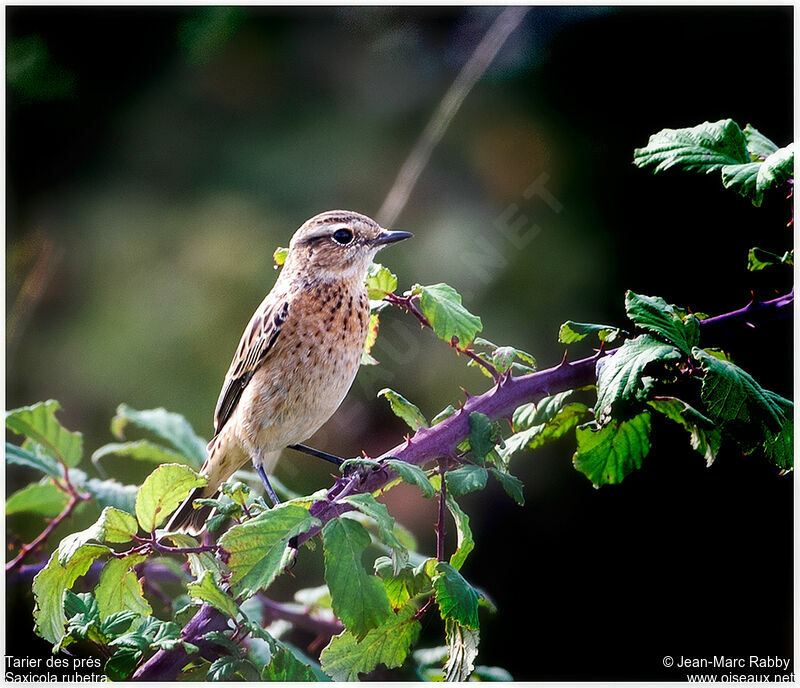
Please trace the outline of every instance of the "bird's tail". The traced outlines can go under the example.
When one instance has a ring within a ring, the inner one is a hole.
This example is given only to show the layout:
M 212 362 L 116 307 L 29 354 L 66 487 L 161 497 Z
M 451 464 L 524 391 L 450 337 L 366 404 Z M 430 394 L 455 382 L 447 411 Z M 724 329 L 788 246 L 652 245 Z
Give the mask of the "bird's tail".
M 208 446 L 208 456 L 200 472 L 208 481 L 206 486 L 195 488 L 181 505 L 174 513 L 165 528 L 171 532 L 180 531 L 195 535 L 200 534 L 214 508 L 206 505 L 195 508 L 193 504 L 194 500 L 200 498 L 217 498 L 220 484 L 226 480 L 247 461 L 247 456 L 236 442 L 229 441 L 223 433 L 211 440 Z

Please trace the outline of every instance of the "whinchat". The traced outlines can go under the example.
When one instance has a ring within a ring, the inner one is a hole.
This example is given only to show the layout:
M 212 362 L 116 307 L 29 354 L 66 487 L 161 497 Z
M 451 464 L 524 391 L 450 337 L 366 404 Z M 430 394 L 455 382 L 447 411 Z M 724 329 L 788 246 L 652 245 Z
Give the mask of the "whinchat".
M 246 326 L 224 381 L 214 416 L 214 436 L 208 446 L 208 456 L 200 472 L 209 480 L 205 487 L 194 490 L 168 523 L 167 529 L 200 532 L 211 510 L 208 506 L 193 508 L 193 499 L 214 497 L 221 484 L 250 459 L 263 480 L 272 502 L 278 503 L 268 478 L 283 448 L 298 444 L 315 433 L 337 410 L 357 374 L 368 329 L 370 306 L 364 282 L 368 267 L 380 248 L 412 236 L 409 232 L 388 231 L 368 217 L 352 211 L 336 210 L 318 214 L 304 223 L 292 237 L 286 259 L 278 279 Z

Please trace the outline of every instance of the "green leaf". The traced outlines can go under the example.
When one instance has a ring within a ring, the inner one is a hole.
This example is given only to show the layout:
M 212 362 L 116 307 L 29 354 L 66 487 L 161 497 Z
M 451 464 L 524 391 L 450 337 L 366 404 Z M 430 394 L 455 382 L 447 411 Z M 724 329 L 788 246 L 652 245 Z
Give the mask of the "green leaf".
M 780 433 L 773 439 L 766 439 L 763 444 L 763 448 L 767 459 L 780 468 L 784 470 L 793 470 L 794 443 L 793 438 L 793 429 L 792 410 L 788 409 L 786 420 L 782 426 Z
M 119 443 L 109 443 L 99 448 L 92 454 L 91 461 L 96 465 L 104 458 L 108 456 L 117 456 L 129 460 L 150 462 L 159 464 L 164 463 L 187 463 L 187 459 L 182 454 L 174 452 L 157 444 L 144 440 L 138 440 L 133 442 Z
M 62 566 L 67 566 L 79 550 L 90 541 L 115 543 L 128 542 L 137 531 L 137 524 L 135 519 L 129 514 L 111 507 L 106 507 L 101 514 L 96 522 L 84 530 L 72 534 L 64 538 L 59 546 L 59 560 Z
M 6 463 L 25 466 L 42 472 L 55 478 L 62 478 L 62 472 L 57 461 L 50 456 L 45 454 L 38 455 L 33 452 L 8 442 L 6 442 Z
M 394 414 L 403 420 L 415 431 L 421 428 L 425 428 L 429 427 L 427 421 L 419 408 L 404 397 L 390 388 L 384 388 L 375 395 L 378 397 L 384 396 L 389 402 L 392 410 Z
M 724 187 L 733 189 L 742 196 L 751 200 L 754 206 L 760 206 L 765 192 L 780 185 L 793 178 L 793 143 L 788 146 L 780 149 L 770 154 L 765 160 L 735 165 L 727 165 L 722 168 L 722 179 Z
M 93 628 L 97 628 L 100 622 L 97 601 L 91 593 L 74 593 L 70 590 L 66 590 L 64 596 L 64 611 L 69 623 L 68 632 L 85 639 Z
M 397 473 L 404 482 L 418 486 L 422 491 L 423 497 L 428 498 L 432 497 L 436 493 L 430 481 L 422 469 L 413 464 L 396 459 L 387 459 L 383 462 Z
M 446 504 L 454 520 L 457 530 L 457 547 L 455 552 L 451 556 L 450 561 L 450 565 L 457 570 L 461 568 L 467 557 L 474 548 L 475 544 L 470 526 L 469 516 L 463 511 L 450 493 L 446 494 Z
M 765 158 L 778 149 L 777 145 L 753 127 L 748 123 L 743 131 L 748 150 L 752 158 Z
M 317 682 L 317 677 L 310 666 L 302 662 L 287 648 L 276 640 L 277 652 L 273 652 L 270 663 L 261 670 L 261 681 L 300 682 Z
M 461 305 L 461 296 L 450 286 L 443 283 L 427 286 L 415 285 L 412 289 L 412 293 L 420 293 L 420 308 L 437 336 L 444 341 L 450 344 L 455 338 L 459 347 L 463 349 L 467 347 L 482 328 L 481 319 L 471 313 Z
M 473 675 L 481 681 L 500 682 L 511 682 L 514 680 L 512 675 L 504 668 L 495 666 L 490 666 L 478 665 L 474 667 Z
M 436 595 L 436 600 L 443 620 L 453 619 L 463 626 L 473 629 L 479 629 L 478 606 L 478 595 L 475 590 L 461 575 L 456 568 L 445 562 L 439 562 L 435 569 L 438 575 L 433 577 L 433 585 Z
M 392 612 L 384 586 L 378 578 L 367 574 L 361 562 L 363 553 L 370 542 L 369 535 L 360 524 L 351 519 L 337 518 L 328 522 L 322 530 L 325 567 L 325 580 L 330 591 L 333 611 L 349 631 L 359 638 L 365 635 L 369 630 L 380 626 Z
M 379 327 L 379 314 L 376 312 L 372 312 L 369 317 L 367 333 L 365 340 L 360 365 L 375 365 L 379 363 L 369 354 L 377 340 Z
M 132 485 L 124 485 L 112 479 L 102 480 L 96 478 L 92 478 L 80 485 L 80 488 L 91 494 L 97 501 L 101 507 L 111 506 L 131 514 L 135 514 L 135 502 L 139 487 Z
M 450 404 L 444 409 L 435 416 L 431 421 L 431 426 L 434 426 L 441 422 L 447 418 L 455 414 L 457 411 L 454 406 Z
M 646 334 L 627 341 L 613 354 L 600 361 L 602 365 L 597 376 L 597 402 L 594 413 L 600 419 L 610 415 L 619 404 L 634 401 L 643 401 L 647 396 L 654 385 L 654 378 L 645 375 L 645 371 L 650 364 L 671 362 L 681 359 L 681 352 L 672 345 L 661 342 Z
M 274 250 L 273 256 L 273 260 L 276 267 L 279 267 L 283 266 L 288 255 L 290 249 L 283 247 L 279 247 Z
M 65 591 L 72 587 L 77 578 L 86 573 L 94 559 L 108 552 L 108 548 L 100 545 L 84 545 L 71 559 L 66 567 L 59 562 L 58 551 L 53 552 L 46 566 L 33 578 L 33 593 L 35 604 L 33 615 L 36 634 L 47 640 L 58 649 L 65 637 L 65 626 L 67 622 L 63 605 Z
M 378 526 L 381 541 L 392 549 L 392 558 L 396 573 L 408 563 L 408 551 L 394 534 L 395 520 L 389 513 L 385 505 L 376 501 L 372 494 L 366 493 L 350 495 L 341 499 L 342 502 L 352 505 L 362 513 L 376 522 Z
M 620 482 L 635 469 L 641 468 L 643 458 L 648 454 L 650 447 L 649 435 L 651 422 L 649 413 L 644 412 L 618 424 L 615 420 L 597 430 L 592 422 L 578 427 L 576 431 L 577 449 L 573 457 L 573 463 L 576 469 L 588 477 L 596 487 L 608 484 L 616 484 Z
M 214 660 L 209 668 L 207 675 L 206 680 L 212 682 L 229 681 L 236 674 L 240 667 L 242 662 L 241 658 L 225 655 Z
M 558 339 L 560 343 L 569 344 L 580 341 L 593 334 L 597 336 L 600 342 L 606 342 L 611 343 L 617 339 L 621 332 L 620 328 L 607 325 L 603 325 L 586 323 L 579 323 L 574 321 L 568 320 L 560 326 L 559 330 Z
M 365 281 L 369 299 L 376 300 L 382 300 L 387 294 L 392 293 L 396 290 L 398 282 L 397 277 L 387 268 L 378 263 L 371 263 L 368 268 L 367 275 Z
M 486 469 L 477 465 L 467 464 L 455 470 L 447 471 L 445 477 L 448 490 L 455 497 L 477 490 L 483 489 L 486 485 L 488 473 Z
M 201 552 L 185 555 L 188 557 L 190 572 L 196 579 L 200 579 L 206 571 L 210 571 L 217 582 L 221 581 L 228 570 L 216 556 L 211 552 Z M 175 546 L 183 548 L 189 548 L 196 547 L 200 544 L 196 538 L 184 533 L 171 533 L 167 537 Z
M 225 533 L 218 543 L 231 555 L 227 563 L 232 575 L 230 580 L 233 594 L 239 596 L 250 597 L 261 589 L 266 589 L 283 570 L 289 562 L 291 555 L 288 545 L 289 540 L 319 524 L 319 520 L 311 517 L 307 509 L 297 505 L 285 504 L 274 508 L 240 525 L 236 525 Z
M 123 681 L 131 676 L 143 654 L 142 650 L 132 647 L 120 647 L 106 663 L 104 669 L 106 675 L 113 681 Z
M 651 136 L 646 147 L 634 151 L 634 164 L 641 168 L 651 168 L 655 174 L 675 166 L 685 170 L 692 170 L 707 174 L 720 169 L 724 166 L 749 163 L 751 159 L 747 148 L 745 135 L 736 123 L 729 118 L 715 122 L 706 122 L 694 127 L 679 129 L 665 129 Z
M 60 407 L 59 401 L 51 400 L 6 412 L 6 426 L 11 431 L 29 438 L 41 446 L 46 454 L 70 467 L 75 467 L 81 462 L 83 448 L 81 433 L 67 431 L 55 417 L 55 413 Z
M 206 459 L 206 442 L 196 434 L 187 420 L 179 414 L 169 412 L 162 408 L 138 411 L 124 404 L 120 404 L 114 417 L 111 422 L 111 431 L 118 439 L 124 439 L 124 433 L 129 423 L 148 431 L 169 443 L 185 457 L 193 467 L 199 468 Z
M 453 620 L 448 619 L 445 624 L 449 650 L 449 655 L 444 667 L 445 682 L 460 682 L 468 680 L 474 669 L 474 662 L 478 654 L 479 636 L 479 630 L 465 627 Z
M 204 571 L 200 579 L 188 584 L 187 588 L 189 595 L 200 603 L 207 602 L 225 614 L 234 619 L 238 616 L 239 609 L 233 599 L 219 588 L 214 579 L 212 571 Z
M 392 561 L 389 557 L 383 556 L 376 558 L 374 566 L 376 574 L 382 579 L 391 605 L 394 610 L 402 607 L 412 598 L 430 586 L 431 581 L 425 570 L 425 561 L 416 568 L 406 567 L 396 574 Z
M 129 629 L 132 622 L 140 616 L 133 610 L 125 610 L 108 615 L 100 626 L 100 632 L 107 636 L 116 636 L 123 633 Z
M 129 610 L 135 612 L 140 616 L 144 617 L 152 614 L 152 608 L 143 595 L 142 586 L 133 567 L 145 560 L 145 555 L 133 554 L 119 559 L 113 558 L 105 564 L 101 572 L 95 592 L 101 619 L 105 619 L 109 616 L 120 611 Z
M 699 342 L 699 320 L 692 314 L 682 315 L 676 307 L 667 303 L 663 298 L 640 295 L 628 290 L 625 296 L 625 307 L 629 318 L 640 328 L 645 329 L 672 344 L 688 355 Z
M 186 498 L 194 488 L 204 486 L 208 483 L 206 478 L 196 473 L 189 467 L 179 464 L 163 464 L 157 468 L 147 477 L 139 490 L 135 505 L 136 516 L 143 530 L 148 533 L 154 531 Z
M 470 447 L 474 458 L 477 462 L 482 464 L 489 453 L 494 448 L 495 442 L 495 429 L 490 419 L 486 415 L 476 412 L 472 412 L 469 416 L 469 424 L 470 430 L 469 437 Z
M 381 625 L 372 629 L 360 640 L 349 630 L 333 637 L 328 645 L 322 652 L 320 658 L 323 670 L 336 681 L 357 681 L 360 673 L 370 673 L 380 664 L 384 664 L 387 668 L 395 668 L 401 666 L 419 635 L 421 627 L 419 622 L 415 620 L 416 607 L 410 603 L 395 614 L 390 612 Z
M 719 359 L 696 347 L 692 354 L 699 362 L 704 372 L 701 394 L 709 418 L 730 434 L 748 451 L 765 442 L 774 442 L 785 430 L 786 423 L 791 417 L 791 402 L 763 388 L 745 371 L 731 362 Z
M 499 481 L 506 492 L 515 502 L 521 506 L 525 503 L 523 491 L 523 482 L 518 478 L 510 474 L 501 472 L 495 468 L 489 468 L 489 472 Z
M 760 271 L 767 267 L 777 264 L 785 264 L 789 266 L 793 266 L 793 254 L 790 250 L 781 255 L 756 247 L 752 247 L 748 254 L 748 264 L 747 269 L 750 271 Z
M 20 513 L 30 513 L 47 517 L 55 517 L 63 511 L 69 500 L 68 495 L 51 481 L 41 484 L 30 484 L 11 495 L 6 502 L 6 515 L 9 516 Z
M 708 467 L 712 464 L 720 448 L 722 439 L 721 434 L 713 425 L 711 421 L 685 402 L 677 398 L 671 397 L 664 397 L 647 401 L 648 405 L 682 426 L 689 432 L 691 446 L 705 457 Z

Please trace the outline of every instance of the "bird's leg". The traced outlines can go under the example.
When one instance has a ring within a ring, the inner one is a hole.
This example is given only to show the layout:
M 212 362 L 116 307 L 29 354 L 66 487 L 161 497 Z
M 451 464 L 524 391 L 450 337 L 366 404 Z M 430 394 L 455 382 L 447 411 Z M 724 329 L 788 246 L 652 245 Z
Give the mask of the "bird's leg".
M 270 483 L 266 473 L 262 465 L 259 462 L 255 467 L 265 487 L 266 492 L 275 507 L 280 504 L 280 500 L 274 490 Z
M 300 444 L 294 444 L 287 447 L 330 462 L 340 467 L 344 460 L 341 458 L 331 454 Z

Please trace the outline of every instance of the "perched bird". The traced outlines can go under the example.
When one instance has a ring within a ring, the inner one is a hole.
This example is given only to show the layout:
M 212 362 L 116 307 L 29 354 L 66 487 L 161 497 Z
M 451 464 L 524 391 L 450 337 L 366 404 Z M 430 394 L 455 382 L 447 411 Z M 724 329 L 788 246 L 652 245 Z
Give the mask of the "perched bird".
M 192 500 L 216 496 L 219 486 L 250 459 L 263 481 L 268 494 L 275 505 L 279 501 L 267 478 L 283 448 L 291 446 L 331 460 L 336 458 L 298 444 L 315 433 L 336 411 L 351 386 L 358 369 L 367 332 L 370 308 L 364 281 L 369 264 L 379 249 L 413 235 L 407 232 L 383 230 L 374 220 L 353 211 L 335 210 L 319 214 L 305 222 L 292 237 L 284 266 L 275 284 L 247 324 L 225 378 L 214 415 L 214 436 L 208 446 L 208 456 L 200 472 L 209 480 L 207 486 L 195 489 L 171 519 L 166 529 L 199 533 L 212 508 L 205 506 L 193 509 Z

